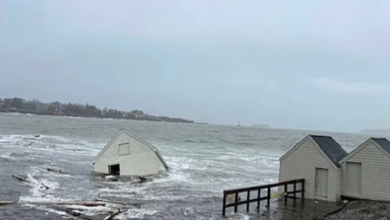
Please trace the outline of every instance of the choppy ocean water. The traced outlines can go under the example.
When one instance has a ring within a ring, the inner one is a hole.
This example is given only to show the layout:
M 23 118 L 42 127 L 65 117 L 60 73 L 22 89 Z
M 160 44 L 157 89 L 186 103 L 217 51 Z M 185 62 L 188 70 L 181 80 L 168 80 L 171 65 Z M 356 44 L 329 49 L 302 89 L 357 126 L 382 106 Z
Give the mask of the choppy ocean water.
M 224 189 L 257 185 L 274 182 L 278 179 L 279 159 L 288 149 L 309 133 L 332 135 L 348 152 L 368 137 L 355 134 L 337 133 L 227 126 L 166 123 L 103 119 L 94 119 L 8 114 L 0 114 L 0 200 L 17 200 L 18 204 L 0 207 L 0 219 L 65 219 L 70 217 L 66 213 L 58 211 L 46 205 L 34 205 L 33 202 L 68 201 L 93 201 L 97 196 L 115 198 L 119 201 L 135 201 L 143 203 L 142 207 L 130 209 L 116 218 L 118 219 L 221 219 L 221 196 Z M 94 177 L 91 173 L 93 171 L 92 160 L 110 139 L 120 129 L 125 129 L 155 145 L 161 152 L 171 169 L 169 173 L 142 184 L 129 182 L 111 182 Z M 85 215 L 105 214 L 110 207 L 96 207 L 82 210 Z M 29 176 L 34 182 L 29 184 L 19 182 L 11 177 L 12 174 Z M 70 174 L 59 174 L 48 172 L 46 167 L 61 167 Z M 246 213 L 228 215 L 233 219 L 251 219 Z M 39 182 L 49 186 L 49 190 L 41 189 Z M 38 133 L 40 138 L 34 137 Z

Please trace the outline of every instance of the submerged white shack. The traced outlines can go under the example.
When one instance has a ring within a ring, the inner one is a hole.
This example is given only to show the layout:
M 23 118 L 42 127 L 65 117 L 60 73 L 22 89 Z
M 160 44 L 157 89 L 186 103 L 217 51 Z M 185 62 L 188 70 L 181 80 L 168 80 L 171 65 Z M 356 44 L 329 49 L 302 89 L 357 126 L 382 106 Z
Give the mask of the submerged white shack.
M 347 156 L 347 153 L 332 137 L 328 136 L 308 135 L 285 154 L 280 159 L 279 182 L 303 178 L 305 179 L 305 198 L 310 199 L 315 199 L 329 201 L 336 201 L 340 198 L 341 190 L 341 167 L 338 161 Z M 284 188 L 279 188 L 279 192 L 284 192 Z
M 349 197 L 360 199 L 381 200 L 390 200 L 390 142 L 385 138 L 370 138 L 360 145 L 347 156 L 340 161 L 343 171 L 342 187 L 343 195 Z
M 140 176 L 151 175 L 166 171 L 168 170 L 168 166 L 159 151 L 154 146 L 147 142 L 124 130 L 120 130 L 108 143 L 103 149 L 95 158 L 93 162 L 95 172 L 108 174 L 130 176 Z

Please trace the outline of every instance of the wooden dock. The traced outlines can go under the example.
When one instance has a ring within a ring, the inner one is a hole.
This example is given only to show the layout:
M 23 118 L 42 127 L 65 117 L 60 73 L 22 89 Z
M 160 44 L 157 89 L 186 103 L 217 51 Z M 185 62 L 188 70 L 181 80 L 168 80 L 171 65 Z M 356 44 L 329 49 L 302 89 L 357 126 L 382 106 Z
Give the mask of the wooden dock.
M 248 213 L 251 219 L 277 220 L 283 220 L 281 219 L 290 220 L 306 220 L 325 219 L 324 217 L 330 214 L 332 214 L 342 209 L 344 206 L 331 202 L 319 201 L 312 200 L 308 199 L 300 200 L 290 200 L 286 203 L 283 199 L 278 199 L 271 203 L 270 209 L 264 209 L 258 213 Z
M 230 208 L 234 209 L 232 214 L 239 212 L 244 212 L 254 219 L 270 219 L 312 220 L 318 217 L 322 217 L 335 212 L 343 208 L 343 206 L 330 202 L 320 201 L 316 201 L 304 198 L 305 186 L 305 179 L 297 179 L 288 181 L 271 184 L 228 190 L 224 190 L 223 197 L 222 216 L 226 216 L 226 212 Z M 272 191 L 273 188 L 281 188 L 278 193 Z

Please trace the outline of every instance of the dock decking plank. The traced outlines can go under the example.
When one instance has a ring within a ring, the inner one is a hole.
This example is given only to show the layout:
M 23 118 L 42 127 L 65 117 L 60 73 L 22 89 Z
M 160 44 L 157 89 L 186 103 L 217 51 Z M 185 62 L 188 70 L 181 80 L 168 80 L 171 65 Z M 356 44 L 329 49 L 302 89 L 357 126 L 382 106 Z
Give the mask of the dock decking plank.
M 239 213 L 245 213 L 250 216 L 250 219 L 273 220 L 312 220 L 318 217 L 322 217 L 329 213 L 331 213 L 341 209 L 343 206 L 336 203 L 330 202 L 305 199 L 304 198 L 303 203 L 301 199 L 296 199 L 296 200 L 289 198 L 287 204 L 283 198 L 279 199 L 274 199 L 271 203 L 269 208 L 266 207 L 267 201 L 262 201 L 261 200 L 259 214 L 256 209 L 256 204 L 251 204 L 251 210 L 248 214 L 245 206 L 240 206 L 238 210 Z M 227 216 L 235 215 L 232 207 L 226 212 Z

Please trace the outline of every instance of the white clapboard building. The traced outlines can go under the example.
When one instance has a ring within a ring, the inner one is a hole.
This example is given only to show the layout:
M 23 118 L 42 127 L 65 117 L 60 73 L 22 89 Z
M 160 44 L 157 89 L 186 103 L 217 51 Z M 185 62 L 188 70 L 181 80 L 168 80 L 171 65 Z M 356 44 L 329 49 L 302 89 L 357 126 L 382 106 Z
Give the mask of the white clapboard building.
M 342 169 L 339 161 L 348 155 L 348 154 L 331 136 L 308 135 L 294 146 L 285 154 L 280 159 L 279 181 L 285 181 L 303 178 L 305 179 L 305 198 L 310 199 L 315 199 L 329 201 L 338 201 L 341 197 L 341 187 Z M 282 193 L 284 189 L 279 188 Z
M 157 174 L 168 170 L 168 166 L 161 154 L 153 145 L 147 142 L 124 130 L 120 130 L 108 143 L 95 158 L 93 162 L 95 173 L 118 175 L 125 176 L 143 176 Z
M 342 167 L 343 173 L 341 185 L 342 191 L 342 195 L 350 198 L 374 200 L 389 201 L 390 199 L 390 142 L 385 138 L 369 138 L 339 162 Z

